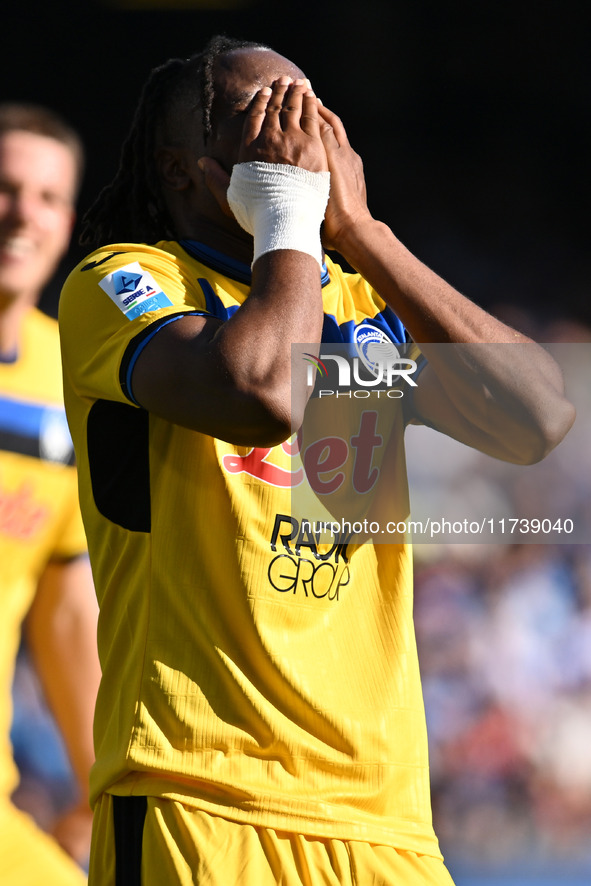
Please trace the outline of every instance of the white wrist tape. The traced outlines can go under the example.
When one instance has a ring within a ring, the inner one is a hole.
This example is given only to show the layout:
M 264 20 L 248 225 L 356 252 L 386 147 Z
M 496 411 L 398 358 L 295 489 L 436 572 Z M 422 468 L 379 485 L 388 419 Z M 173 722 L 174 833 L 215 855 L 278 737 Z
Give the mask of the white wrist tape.
M 227 194 L 228 201 L 239 225 L 254 237 L 254 254 L 253 263 L 264 253 L 281 249 L 292 249 L 310 254 L 322 265 L 322 248 L 320 238 L 320 228 L 328 200 L 330 177 L 329 172 L 312 172 L 302 168 L 289 165 L 255 161 L 234 165 Z

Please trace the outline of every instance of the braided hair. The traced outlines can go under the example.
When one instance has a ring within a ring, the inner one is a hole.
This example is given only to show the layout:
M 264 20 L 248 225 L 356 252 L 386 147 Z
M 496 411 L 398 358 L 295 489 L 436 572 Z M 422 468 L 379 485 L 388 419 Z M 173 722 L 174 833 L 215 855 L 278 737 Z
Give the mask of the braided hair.
M 155 154 L 159 135 L 173 116 L 179 113 L 185 115 L 188 123 L 200 122 L 204 144 L 212 132 L 212 108 L 215 97 L 214 82 L 214 65 L 219 57 L 234 50 L 244 48 L 262 49 L 267 47 L 262 44 L 238 40 L 218 34 L 210 40 L 202 51 L 186 59 L 173 58 L 153 70 L 143 88 L 130 130 L 122 148 L 119 167 L 114 178 L 100 193 L 83 218 L 80 245 L 95 247 L 112 242 L 141 242 L 152 243 L 165 238 L 174 239 L 173 223 L 162 196 L 156 167 Z

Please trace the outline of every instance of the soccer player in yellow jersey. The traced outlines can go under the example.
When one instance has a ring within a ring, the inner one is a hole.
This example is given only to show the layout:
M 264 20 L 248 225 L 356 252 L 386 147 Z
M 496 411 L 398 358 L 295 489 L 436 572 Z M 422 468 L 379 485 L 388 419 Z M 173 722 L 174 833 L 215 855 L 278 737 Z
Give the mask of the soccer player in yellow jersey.
M 86 216 L 85 241 L 98 247 L 68 276 L 60 306 L 66 406 L 78 461 L 81 501 L 99 600 L 99 649 L 103 671 L 95 721 L 96 762 L 90 782 L 95 811 L 90 868 L 91 886 L 183 884 L 261 886 L 273 884 L 450 884 L 431 823 L 426 734 L 412 619 L 412 571 L 408 545 L 339 540 L 332 545 L 292 509 L 291 489 L 314 491 L 310 475 L 329 476 L 323 456 L 307 468 L 292 436 L 309 407 L 308 361 L 291 361 L 293 343 L 306 345 L 306 358 L 316 363 L 320 341 L 362 347 L 368 342 L 390 350 L 410 339 L 422 344 L 412 359 L 421 373 L 412 398 L 391 401 L 388 452 L 392 496 L 405 512 L 404 425 L 410 421 L 429 423 L 499 457 L 522 462 L 538 460 L 563 437 L 574 417 L 562 393 L 560 371 L 544 351 L 529 342 L 527 366 L 519 351 L 510 367 L 479 342 L 527 342 L 523 336 L 494 319 L 425 268 L 367 208 L 362 167 L 339 118 L 320 103 L 298 66 L 267 47 L 215 37 L 202 52 L 187 60 L 172 60 L 153 72 L 145 87 L 115 178 Z M 373 426 L 360 424 L 350 446 L 381 445 Z M 347 274 L 325 256 L 322 247 L 337 249 L 358 272 Z M 438 342 L 464 342 L 465 349 L 442 360 Z M 369 471 L 352 477 L 361 492 Z
M 87 882 L 81 866 L 87 862 L 90 841 L 91 813 L 88 801 L 88 774 L 93 761 L 92 720 L 99 675 L 96 641 L 96 603 L 77 498 L 77 484 L 72 445 L 63 408 L 61 366 L 57 322 L 36 309 L 37 301 L 69 244 L 82 165 L 82 150 L 78 136 L 53 112 L 34 105 L 0 104 L 0 882 L 5 886 L 36 886 L 40 883 L 70 886 Z M 57 822 L 52 840 L 9 800 L 18 780 L 9 739 L 11 719 L 11 685 L 23 623 L 30 652 L 61 731 L 80 785 L 80 802 Z

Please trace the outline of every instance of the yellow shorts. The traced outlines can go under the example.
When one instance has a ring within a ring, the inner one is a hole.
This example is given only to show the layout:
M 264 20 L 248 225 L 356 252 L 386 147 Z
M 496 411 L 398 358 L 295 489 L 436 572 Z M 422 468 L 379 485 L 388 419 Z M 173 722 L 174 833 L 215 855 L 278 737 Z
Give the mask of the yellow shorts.
M 90 866 L 89 886 L 222 886 L 371 886 L 453 886 L 453 882 L 441 859 L 380 845 L 349 841 L 310 838 L 305 836 L 237 823 L 190 808 L 177 802 L 156 797 L 114 797 L 103 794 L 95 810 Z
M 23 813 L 10 803 L 1 800 L 0 805 L 0 883 L 4 886 L 80 886 L 86 886 L 87 880 L 85 874 L 58 845 L 55 841 L 40 829 L 29 816 Z

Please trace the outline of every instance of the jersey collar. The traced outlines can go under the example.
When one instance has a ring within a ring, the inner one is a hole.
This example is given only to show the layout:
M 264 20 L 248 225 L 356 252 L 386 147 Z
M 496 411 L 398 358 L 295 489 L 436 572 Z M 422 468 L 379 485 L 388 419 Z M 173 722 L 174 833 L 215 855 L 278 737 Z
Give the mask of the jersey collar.
M 178 241 L 184 250 L 191 256 L 212 269 L 238 282 L 251 285 L 252 279 L 251 267 L 247 264 L 232 258 L 198 241 L 186 239 Z M 321 272 L 321 285 L 324 286 L 331 280 L 325 263 L 323 262 Z

